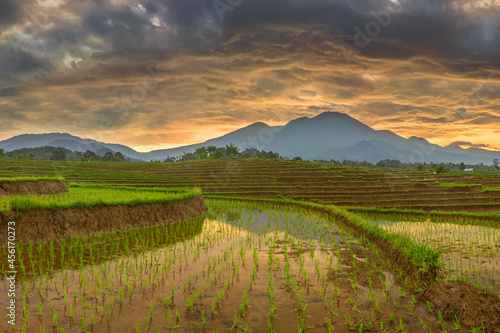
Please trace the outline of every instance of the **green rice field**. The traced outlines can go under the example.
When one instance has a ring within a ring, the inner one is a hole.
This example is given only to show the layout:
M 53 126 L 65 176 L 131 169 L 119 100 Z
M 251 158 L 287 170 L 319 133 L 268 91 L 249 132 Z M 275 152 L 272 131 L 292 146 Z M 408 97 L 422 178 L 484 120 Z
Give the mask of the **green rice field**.
M 397 269 L 391 269 L 378 250 L 365 239 L 359 239 L 335 219 L 323 214 L 309 212 L 299 208 L 282 208 L 259 204 L 241 204 L 223 201 L 209 201 L 210 211 L 205 219 L 195 219 L 172 225 L 102 233 L 93 238 L 60 239 L 22 246 L 23 277 L 18 283 L 20 290 L 19 302 L 23 305 L 22 322 L 26 331 L 40 332 L 49 331 L 114 332 L 122 330 L 134 332 L 161 331 L 249 331 L 258 332 L 349 331 L 409 331 L 455 329 L 466 332 L 459 323 L 443 319 L 415 296 L 414 290 Z
M 0 322 L 0 331 L 15 332 L 406 332 L 496 332 L 471 319 L 442 312 L 421 295 L 435 281 L 460 281 L 500 297 L 500 173 L 468 174 L 435 174 L 385 169 L 348 167 L 321 163 L 274 160 L 211 160 L 176 163 L 83 163 L 0 160 L 0 177 L 64 177 L 70 192 L 54 195 L 0 197 L 0 211 L 143 204 L 192 198 L 202 194 L 209 209 L 207 215 L 177 223 L 106 231 L 85 235 L 17 244 L 17 285 L 18 323 L 14 328 L 4 320 Z M 7 246 L 3 244 L 0 252 L 1 286 L 7 291 Z M 0 309 L 6 308 L 8 299 L 0 296 Z
M 129 188 L 107 188 L 87 186 L 74 186 L 69 188 L 69 193 L 46 195 L 34 195 L 30 196 L 22 195 L 13 195 L 0 197 L 0 212 L 9 210 L 18 211 L 23 211 L 33 209 L 49 209 L 53 210 L 63 208 L 87 207 L 96 206 L 127 205 L 149 204 L 163 202 L 167 202 L 186 199 L 201 195 L 201 190 L 198 188 L 187 189 L 163 188 L 143 188 L 139 189 Z

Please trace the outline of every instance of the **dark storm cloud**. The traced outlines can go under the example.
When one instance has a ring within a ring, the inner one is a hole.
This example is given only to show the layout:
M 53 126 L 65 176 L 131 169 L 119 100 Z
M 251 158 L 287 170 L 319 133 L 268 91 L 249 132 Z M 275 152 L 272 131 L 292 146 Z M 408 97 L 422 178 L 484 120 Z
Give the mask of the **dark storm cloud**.
M 264 28 L 268 29 L 269 35 L 260 35 L 261 43 L 283 42 L 285 38 L 291 49 L 301 45 L 294 45 L 294 29 L 302 27 L 326 34 L 318 38 L 337 37 L 339 40 L 356 47 L 353 37 L 362 34 L 360 40 L 368 44 L 360 50 L 362 55 L 373 58 L 409 59 L 417 55 L 430 55 L 438 53 L 448 55 L 473 56 L 477 62 L 487 60 L 496 63 L 496 58 L 499 54 L 497 46 L 500 41 L 500 13 L 497 7 L 489 10 L 482 8 L 468 12 L 455 6 L 459 1 L 441 1 L 429 0 L 415 1 L 401 0 L 397 6 L 388 0 L 372 1 L 324 0 L 300 1 L 279 0 L 227 1 L 173 0 L 168 2 L 160 1 L 149 1 L 143 4 L 146 12 L 159 17 L 175 30 L 177 41 L 189 49 L 196 47 L 202 52 L 212 52 L 214 46 L 220 47 L 236 34 L 243 32 L 259 33 Z M 103 35 L 113 35 L 124 31 L 123 25 L 111 26 L 111 22 L 126 24 L 140 34 L 146 23 L 134 13 L 109 13 L 93 13 L 85 19 L 86 26 Z M 241 48 L 252 45 L 241 40 L 230 46 Z M 287 36 L 273 34 L 272 30 L 287 28 Z M 213 32 L 212 28 L 221 29 L 222 34 Z M 319 46 L 316 41 L 310 40 L 308 44 Z M 120 44 L 129 44 L 126 37 Z M 130 43 L 138 43 L 131 38 Z M 482 51 L 481 55 L 476 54 L 478 50 Z M 373 30 L 378 24 L 378 29 Z
M 126 52 L 159 59 L 167 59 L 169 50 L 177 55 L 181 52 L 198 55 L 209 54 L 235 54 L 252 50 L 268 50 L 264 55 L 282 52 L 318 52 L 327 56 L 333 50 L 325 44 L 325 40 L 330 40 L 337 44 L 343 42 L 354 45 L 353 38 L 360 31 L 367 33 L 367 24 L 374 23 L 380 25 L 380 34 L 369 38 L 370 42 L 360 50 L 360 57 L 380 59 L 408 59 L 420 55 L 432 57 L 436 54 L 459 54 L 472 57 L 473 62 L 469 66 L 486 66 L 497 63 L 498 50 L 495 46 L 500 43 L 500 16 L 498 10 L 488 12 L 490 19 L 483 19 L 475 12 L 468 14 L 452 8 L 453 1 L 413 1 L 401 0 L 398 11 L 389 12 L 392 2 L 388 0 L 372 1 L 324 0 L 300 1 L 278 0 L 271 1 L 265 0 L 243 1 L 180 0 L 162 1 L 152 1 L 124 3 L 118 6 L 108 1 L 95 1 L 83 11 L 75 1 L 71 10 L 81 11 L 81 24 L 69 24 L 63 21 L 41 34 L 49 48 L 49 53 L 63 44 L 83 44 L 85 37 L 98 36 L 113 49 L 104 52 L 118 54 L 122 57 L 127 57 Z M 215 3 L 224 4 L 224 9 L 221 22 Z M 151 17 L 157 17 L 166 26 L 158 27 L 152 24 Z M 389 13 L 388 25 L 376 23 L 384 18 L 385 13 Z M 458 64 L 456 69 L 466 70 L 465 64 Z M 237 41 L 230 40 L 237 35 L 243 36 Z M 478 50 L 488 50 L 477 55 Z M 468 42 L 471 38 L 476 44 Z M 453 70 L 451 62 L 448 67 Z
M 114 51 L 131 51 L 139 49 L 145 46 L 146 39 L 144 37 L 144 27 L 150 25 L 148 20 L 136 14 L 129 9 L 122 9 L 124 10 L 110 11 L 95 11 L 86 16 L 83 22 L 83 27 L 91 32 L 101 36 L 111 38 Z
M 209 20 L 223 30 L 225 35 L 217 42 L 222 42 L 238 31 L 256 31 L 264 27 L 286 27 L 290 29 L 302 25 L 328 34 L 341 36 L 344 41 L 353 44 L 353 37 L 361 32 L 369 39 L 368 47 L 362 49 L 362 53 L 369 57 L 385 57 L 401 59 L 407 59 L 419 54 L 444 53 L 448 55 L 475 56 L 478 61 L 485 58 L 492 62 L 499 55 L 497 46 L 500 41 L 500 13 L 497 6 L 491 9 L 479 8 L 467 11 L 456 6 L 464 3 L 464 1 L 441 0 L 401 1 L 396 6 L 389 0 L 373 1 L 353 1 L 331 0 L 294 1 L 284 0 L 223 1 L 176 0 L 167 2 L 150 1 L 145 6 L 149 12 L 157 14 L 180 29 L 180 33 L 192 33 L 202 31 Z M 476 55 L 478 49 L 486 52 L 480 56 Z M 214 4 L 218 4 L 219 12 Z M 379 30 L 374 29 L 378 25 Z
M 22 11 L 20 6 L 20 2 L 15 0 L 0 0 L 0 29 L 10 26 L 16 23 L 20 19 L 22 15 Z
M 53 29 L 49 30 L 43 34 L 43 37 L 50 39 L 52 39 L 60 43 L 67 42 L 72 43 L 76 43 L 78 39 L 84 36 L 84 33 L 81 31 L 73 30 L 69 30 L 62 27 L 58 27 Z
M 177 26 L 185 28 L 193 28 L 198 27 L 206 23 L 206 21 L 213 13 L 213 8 L 212 1 L 206 0 L 173 0 L 169 1 L 148 1 L 143 4 L 148 13 L 155 14 L 164 18 L 167 22 L 171 22 Z
M 20 94 L 20 89 L 13 87 L 6 87 L 8 88 L 0 89 L 0 97 L 6 97 L 15 96 L 19 94 Z
M 24 80 L 24 76 L 37 73 L 41 71 L 48 70 L 51 66 L 49 62 L 35 55 L 21 49 L 13 49 L 10 45 L 0 44 L 0 87 L 2 86 L 2 82 L 7 85 L 10 83 L 16 83 Z
M 277 0 L 273 1 L 259 0 L 244 1 L 232 12 L 226 12 L 222 25 L 229 30 L 240 29 L 244 28 L 251 29 L 263 24 L 290 26 L 297 24 L 322 24 L 327 31 L 334 32 L 339 30 L 346 31 L 353 28 L 352 23 L 361 22 L 363 18 L 362 14 L 357 8 L 353 8 L 347 1 L 324 1 L 320 0 L 304 1 L 299 1 Z
M 125 108 L 115 107 L 108 108 L 102 109 L 94 113 L 95 124 L 104 128 L 114 128 L 123 126 L 133 121 L 133 114 L 129 110 Z
M 21 120 L 26 120 L 28 119 L 25 113 L 21 110 L 11 109 L 10 108 L 2 110 L 2 117 L 5 122 L 10 123 Z
M 128 140 L 132 131 L 144 132 L 133 137 L 142 142 L 149 142 L 149 136 L 169 139 L 171 132 L 192 134 L 210 126 L 227 130 L 256 121 L 267 121 L 279 126 L 292 118 L 314 115 L 323 110 L 337 110 L 361 117 L 379 129 L 413 129 L 412 135 L 425 136 L 421 129 L 452 125 L 441 132 L 467 135 L 456 128 L 468 121 L 471 129 L 494 127 L 498 122 L 498 100 L 500 93 L 500 6 L 487 6 L 485 1 L 443 0 L 374 0 L 97 0 L 88 1 L 66 0 L 41 2 L 0 0 L 0 41 L 0 96 L 5 102 L 1 108 L 16 110 L 12 121 L 21 121 L 15 114 L 37 114 L 43 127 L 80 124 L 79 131 L 106 130 Z M 49 16 L 30 29 L 26 29 L 38 11 Z M 351 63 L 345 58 L 346 44 L 354 51 Z M 7 40 L 12 36 L 20 37 L 14 48 Z M 198 139 L 207 139 L 215 135 L 212 127 L 209 136 Z M 4 13 L 9 13 L 9 19 L 3 20 Z M 482 86 L 481 94 L 474 93 Z M 159 131 L 150 135 L 149 130 Z

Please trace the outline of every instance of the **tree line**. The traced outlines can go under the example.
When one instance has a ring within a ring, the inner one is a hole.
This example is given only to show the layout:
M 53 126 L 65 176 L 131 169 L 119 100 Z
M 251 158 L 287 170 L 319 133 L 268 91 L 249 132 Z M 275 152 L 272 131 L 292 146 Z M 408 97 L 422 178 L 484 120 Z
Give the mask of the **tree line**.
M 243 158 L 251 158 L 274 159 L 280 158 L 280 154 L 270 151 L 258 150 L 254 148 L 248 148 L 242 151 L 231 143 L 223 147 L 218 147 L 211 145 L 205 147 L 201 147 L 190 153 L 184 152 L 182 156 L 176 157 L 167 157 L 164 162 L 188 161 L 195 160 L 218 159 Z
M 131 160 L 124 157 L 122 153 L 103 149 L 97 153 L 90 150 L 85 152 L 75 151 L 60 147 L 43 146 L 43 147 L 18 149 L 8 152 L 0 148 L 0 158 L 8 158 L 26 160 L 47 160 L 64 161 L 62 160 L 85 161 L 122 162 Z M 494 159 L 491 166 L 480 163 L 476 164 L 454 163 L 411 163 L 388 159 L 382 160 L 375 164 L 375 163 L 346 160 L 341 161 L 332 159 L 330 161 L 322 160 L 316 160 L 316 161 L 348 166 L 375 167 L 400 169 L 422 171 L 429 171 L 439 173 L 450 171 L 464 170 L 470 168 L 489 171 L 500 170 L 500 159 Z M 217 147 L 212 145 L 201 147 L 190 153 L 183 153 L 182 156 L 174 157 L 167 156 L 164 162 L 172 162 L 198 160 L 213 159 L 248 158 L 276 159 L 283 158 L 276 152 L 260 150 L 253 148 L 248 148 L 242 151 L 231 143 L 223 147 Z M 295 160 L 302 160 L 299 156 L 292 159 Z
M 455 163 L 434 163 L 418 162 L 414 163 L 402 162 L 398 160 L 385 159 L 380 161 L 376 164 L 364 161 L 363 162 L 347 160 L 340 161 L 331 159 L 333 160 L 322 162 L 328 162 L 333 164 L 350 166 L 369 167 L 375 167 L 399 169 L 419 171 L 429 171 L 438 173 L 442 173 L 450 171 L 462 171 L 468 168 L 473 168 L 477 170 L 483 170 L 488 171 L 500 170 L 500 164 L 499 159 L 493 159 L 493 164 L 489 166 L 482 163 L 475 164 Z

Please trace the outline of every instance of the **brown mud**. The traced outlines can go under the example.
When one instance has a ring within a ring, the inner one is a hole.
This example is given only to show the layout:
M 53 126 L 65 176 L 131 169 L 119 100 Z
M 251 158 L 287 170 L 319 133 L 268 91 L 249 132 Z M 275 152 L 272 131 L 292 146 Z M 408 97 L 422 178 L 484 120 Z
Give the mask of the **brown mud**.
M 424 301 L 428 300 L 436 311 L 440 311 L 445 319 L 454 319 L 456 316 L 464 325 L 479 327 L 483 323 L 486 332 L 500 332 L 500 298 L 496 295 L 484 291 L 465 282 L 455 281 L 440 281 L 427 288 L 421 297 Z
M 8 212 L 0 216 L 0 224 L 5 225 L 10 221 L 16 221 L 16 241 L 37 241 L 46 238 L 66 237 L 78 234 L 86 234 L 115 228 L 149 226 L 157 224 L 179 221 L 206 213 L 207 208 L 201 196 L 193 198 L 163 203 L 145 204 L 130 206 L 98 206 L 78 208 L 68 208 L 53 210 L 32 210 L 20 212 Z M 7 233 L 0 234 L 0 244 L 7 242 Z

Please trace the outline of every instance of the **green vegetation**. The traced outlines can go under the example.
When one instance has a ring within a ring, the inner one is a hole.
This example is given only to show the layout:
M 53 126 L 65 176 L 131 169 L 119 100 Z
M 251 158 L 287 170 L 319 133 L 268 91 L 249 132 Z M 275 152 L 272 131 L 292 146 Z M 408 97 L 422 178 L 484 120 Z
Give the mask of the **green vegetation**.
M 480 185 L 484 189 L 500 188 L 499 172 L 465 174 L 457 172 L 435 173 L 350 166 L 319 162 L 248 158 L 221 159 L 208 156 L 199 160 L 170 163 L 115 163 L 0 159 L 0 177 L 64 176 L 70 192 L 64 195 L 1 198 L 2 209 L 60 208 L 113 204 L 122 205 L 170 201 L 204 194 L 209 211 L 206 219 L 166 225 L 115 230 L 71 237 L 17 244 L 19 291 L 25 305 L 19 321 L 28 331 L 69 329 L 87 331 L 118 330 L 118 324 L 141 331 L 173 330 L 184 331 L 307 331 L 314 327 L 325 327 L 330 331 L 448 331 L 465 324 L 449 320 L 430 305 L 428 310 L 413 292 L 420 287 L 407 273 L 414 271 L 433 277 L 442 273 L 444 278 L 465 281 L 498 294 L 500 290 L 498 239 L 500 197 L 497 192 L 454 188 Z M 7 260 L 0 261 L 0 271 L 5 277 Z M 4 245 L 0 250 L 0 257 L 9 255 Z
M 108 151 L 103 155 L 101 156 L 89 150 L 85 152 L 77 151 L 73 151 L 65 148 L 59 147 L 43 146 L 45 147 L 27 148 L 17 149 L 4 154 L 0 154 L 0 158 L 5 157 L 10 159 L 27 160 L 33 160 L 70 161 L 92 161 L 115 162 L 120 162 L 129 161 L 119 152 L 114 152 Z
M 149 204 L 182 200 L 195 197 L 201 195 L 201 189 L 197 188 L 185 189 L 175 189 L 145 188 L 141 189 L 129 188 L 122 188 L 118 189 L 108 188 L 95 188 L 91 186 L 78 186 L 69 188 L 69 193 L 53 195 L 44 195 L 30 196 L 16 195 L 0 197 L 0 211 L 23 211 L 33 209 L 51 209 L 70 208 L 96 206 L 126 205 L 131 206 L 142 204 Z
M 197 149 L 192 153 L 184 153 L 180 158 L 174 158 L 168 157 L 164 162 L 186 161 L 195 160 L 218 159 L 241 158 L 253 158 L 272 159 L 276 159 L 280 158 L 280 155 L 271 151 L 267 152 L 263 150 L 261 151 L 254 148 L 248 148 L 240 152 L 239 148 L 231 144 L 224 147 L 218 147 L 211 145 L 207 147 L 201 147 Z
M 486 191 L 500 191 L 500 186 L 491 187 L 487 186 L 483 186 L 483 190 Z
M 455 325 L 450 321 L 429 315 L 421 318 L 421 324 L 412 314 L 425 312 L 425 305 L 416 301 L 412 286 L 408 284 L 399 268 L 390 263 L 366 237 L 358 238 L 342 223 L 342 219 L 327 212 L 314 211 L 318 206 L 314 204 L 284 206 L 283 202 L 266 203 L 259 201 L 248 203 L 224 200 L 208 200 L 209 213 L 207 219 L 186 221 L 172 225 L 162 225 L 124 230 L 112 230 L 90 236 L 78 236 L 17 245 L 19 280 L 17 291 L 23 301 L 23 312 L 18 319 L 26 332 L 36 332 L 52 326 L 52 330 L 117 331 L 120 327 L 134 328 L 138 331 L 236 331 L 277 332 L 306 331 L 315 327 L 325 327 L 334 331 L 366 331 L 381 327 L 389 331 L 403 330 L 417 331 L 420 324 L 434 331 L 450 329 Z M 1 266 L 0 272 L 5 275 L 7 266 Z M 0 256 L 8 256 L 5 246 Z M 335 211 L 351 217 L 346 211 Z
M 269 199 L 245 198 L 240 200 L 247 202 L 254 202 L 264 206 L 268 203 L 282 205 L 291 205 L 304 208 L 317 210 L 347 219 L 348 221 L 361 228 L 368 234 L 385 240 L 393 245 L 404 254 L 407 259 L 418 269 L 428 272 L 439 270 L 443 264 L 440 251 L 434 250 L 427 245 L 413 242 L 410 237 L 396 233 L 391 233 L 382 228 L 377 225 L 370 223 L 361 217 L 340 207 L 329 205 L 323 205 L 314 203 L 297 201 L 286 199 Z M 231 198 L 234 202 L 238 202 L 238 198 Z
M 62 177 L 0 177 L 0 183 L 9 183 L 26 182 L 47 181 L 64 181 L 66 180 Z
M 381 213 L 408 214 L 423 215 L 422 219 L 426 219 L 432 216 L 455 217 L 478 218 L 488 218 L 495 219 L 500 218 L 500 212 L 475 213 L 462 211 L 454 212 L 435 211 L 427 212 L 423 210 L 413 209 L 384 208 L 360 207 L 349 207 L 348 210 L 354 212 Z
M 463 174 L 463 171 L 467 168 L 473 168 L 475 172 L 479 171 L 481 172 L 496 171 L 500 170 L 498 159 L 493 159 L 493 165 L 490 166 L 482 164 L 473 164 L 465 165 L 463 162 L 459 163 L 441 163 L 437 164 L 433 163 L 427 164 L 429 163 L 413 162 L 415 163 L 402 162 L 398 160 L 385 159 L 375 163 L 346 160 L 341 161 L 333 159 L 329 161 L 321 160 L 318 161 L 339 165 L 354 167 L 383 168 L 408 170 L 421 172 L 444 173 L 456 173 Z
M 496 228 L 463 224 L 416 222 L 411 220 L 407 221 L 388 222 L 372 221 L 374 225 L 380 226 L 385 230 L 411 238 L 413 242 L 426 245 L 443 253 L 442 259 L 445 263 L 444 270 L 445 275 L 448 279 L 465 280 L 478 287 L 500 295 L 500 249 L 496 246 L 500 241 L 500 231 Z
M 467 183 L 467 184 L 455 182 L 443 182 L 439 184 L 439 186 L 448 187 L 459 187 L 476 186 L 480 186 L 480 184 L 471 184 Z
M 495 228 L 500 228 L 500 212 L 482 213 L 456 212 L 449 212 L 435 211 L 427 212 L 420 210 L 383 209 L 364 207 L 348 208 L 348 210 L 367 219 L 372 220 L 399 221 L 406 221 L 425 222 L 425 221 L 441 223 L 447 223 L 461 225 L 480 225 Z
M 409 171 L 394 169 L 354 167 L 321 162 L 299 161 L 289 161 L 278 159 L 241 158 L 231 159 L 215 159 L 207 159 L 170 163 L 115 163 L 64 161 L 25 161 L 9 159 L 0 159 L 0 177 L 45 176 L 63 176 L 68 183 L 93 183 L 117 186 L 146 187 L 158 186 L 165 187 L 200 187 L 205 195 L 223 197 L 243 197 L 288 198 L 353 208 L 362 207 L 373 209 L 412 209 L 430 211 L 459 211 L 488 213 L 500 211 L 500 172 L 483 172 L 471 174 L 455 173 L 435 174 L 427 172 Z M 465 188 L 476 185 L 482 186 L 483 190 Z

